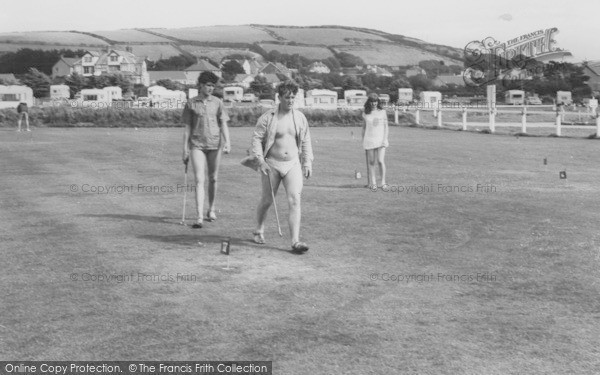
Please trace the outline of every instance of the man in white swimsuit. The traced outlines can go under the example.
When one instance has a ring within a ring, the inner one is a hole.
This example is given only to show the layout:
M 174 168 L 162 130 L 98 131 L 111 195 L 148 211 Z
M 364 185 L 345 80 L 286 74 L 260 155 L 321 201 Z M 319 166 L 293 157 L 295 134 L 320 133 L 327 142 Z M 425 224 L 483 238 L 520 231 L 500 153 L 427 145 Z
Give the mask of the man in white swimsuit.
M 257 210 L 257 225 L 254 235 L 254 242 L 264 245 L 264 224 L 268 210 L 272 203 L 271 186 L 275 195 L 282 181 L 285 188 L 289 207 L 289 215 L 288 220 L 292 242 L 292 250 L 296 252 L 306 252 L 310 247 L 299 240 L 301 216 L 301 194 L 303 186 L 303 176 L 307 178 L 311 177 L 313 154 L 308 124 L 305 115 L 293 108 L 295 97 L 298 91 L 298 85 L 290 80 L 279 85 L 277 89 L 280 102 L 277 107 L 265 113 L 258 119 L 252 140 L 252 154 L 241 163 L 261 171 L 262 185 L 262 194 Z

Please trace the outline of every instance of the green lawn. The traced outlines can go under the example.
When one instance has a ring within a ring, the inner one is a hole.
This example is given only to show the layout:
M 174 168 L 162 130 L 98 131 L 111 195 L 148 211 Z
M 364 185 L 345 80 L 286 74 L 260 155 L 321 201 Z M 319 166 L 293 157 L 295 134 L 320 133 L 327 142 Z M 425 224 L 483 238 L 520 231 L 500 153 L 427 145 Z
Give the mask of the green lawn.
M 391 192 L 370 192 L 353 174 L 358 169 L 365 176 L 365 157 L 358 140 L 359 128 L 312 128 L 315 156 L 314 177 L 305 182 L 301 236 L 312 248 L 305 255 L 290 254 L 286 203 L 281 191 L 277 199 L 285 237 L 279 238 L 273 212 L 269 213 L 266 246 L 250 242 L 259 190 L 257 173 L 241 166 L 253 128 L 231 128 L 233 152 L 223 158 L 218 199 L 219 219 L 199 231 L 179 225 L 183 193 L 175 191 L 184 178 L 181 160 L 181 128 L 105 129 L 39 128 L 28 134 L 0 128 L 0 285 L 0 358 L 7 360 L 273 360 L 274 374 L 591 374 L 600 372 L 600 261 L 598 141 L 578 138 L 518 137 L 392 126 L 386 159 Z M 219 253 L 222 238 L 231 238 L 230 271 L 224 270 L 228 257 Z M 107 195 L 90 192 L 101 185 L 112 189 Z M 188 194 L 187 213 L 193 213 L 192 196 Z M 559 171 L 566 171 L 568 179 L 559 180 Z

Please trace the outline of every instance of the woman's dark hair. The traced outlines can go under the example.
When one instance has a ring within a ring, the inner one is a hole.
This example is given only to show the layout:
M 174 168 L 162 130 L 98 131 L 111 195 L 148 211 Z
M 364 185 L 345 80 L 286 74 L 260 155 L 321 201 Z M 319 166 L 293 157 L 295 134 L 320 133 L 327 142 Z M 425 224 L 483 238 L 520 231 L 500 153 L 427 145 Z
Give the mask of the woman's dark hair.
M 377 109 L 381 110 L 384 108 L 383 107 L 382 103 L 377 94 L 373 93 L 372 93 L 368 95 L 368 98 L 364 105 L 364 108 L 365 114 L 370 114 L 372 110 L 371 103 L 373 102 L 377 102 Z

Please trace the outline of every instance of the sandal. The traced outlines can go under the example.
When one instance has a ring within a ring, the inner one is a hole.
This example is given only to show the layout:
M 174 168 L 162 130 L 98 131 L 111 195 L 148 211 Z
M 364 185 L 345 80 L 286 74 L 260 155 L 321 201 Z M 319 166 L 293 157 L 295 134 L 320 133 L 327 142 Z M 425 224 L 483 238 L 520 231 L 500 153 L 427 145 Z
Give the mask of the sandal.
M 300 253 L 303 253 L 309 250 L 309 248 L 307 244 L 302 242 L 295 242 L 292 246 L 292 251 Z
M 207 210 L 207 220 L 211 222 L 216 220 L 217 218 L 217 217 L 214 211 L 209 210 L 208 212 Z
M 266 242 L 264 237 L 264 233 L 260 232 L 253 232 L 254 239 L 253 237 L 253 239 L 255 243 L 260 244 L 265 244 Z

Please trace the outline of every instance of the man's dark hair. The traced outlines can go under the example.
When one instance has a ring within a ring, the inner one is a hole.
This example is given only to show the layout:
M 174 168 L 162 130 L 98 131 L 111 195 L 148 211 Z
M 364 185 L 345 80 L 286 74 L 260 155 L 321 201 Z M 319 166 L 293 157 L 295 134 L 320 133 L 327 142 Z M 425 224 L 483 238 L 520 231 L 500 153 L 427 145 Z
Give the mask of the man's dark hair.
M 219 80 L 219 77 L 213 73 L 208 71 L 203 71 L 199 76 L 197 81 L 198 85 L 201 85 L 209 83 L 217 84 Z
M 292 94 L 296 95 L 298 93 L 299 87 L 297 83 L 292 80 L 287 80 L 278 85 L 277 89 L 277 93 L 278 93 L 280 99 L 286 95 L 287 94 Z

